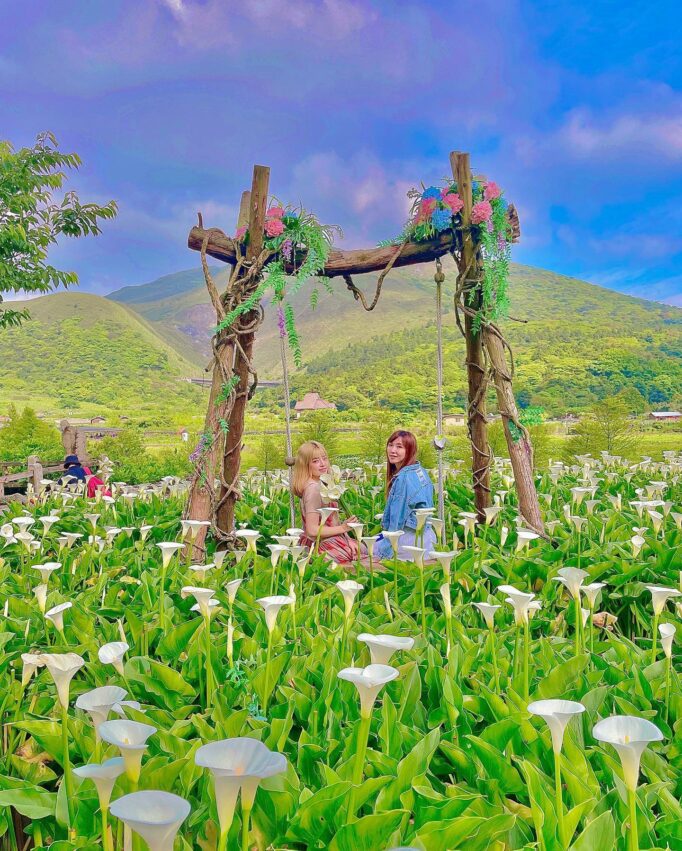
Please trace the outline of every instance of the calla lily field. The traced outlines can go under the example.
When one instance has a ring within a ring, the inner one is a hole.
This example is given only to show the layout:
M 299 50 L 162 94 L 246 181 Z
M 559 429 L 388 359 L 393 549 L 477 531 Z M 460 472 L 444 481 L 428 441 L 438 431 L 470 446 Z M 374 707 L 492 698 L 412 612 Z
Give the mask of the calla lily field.
M 112 495 L 88 499 L 81 489 L 48 483 L 23 504 L 11 503 L 0 517 L 0 719 L 0 840 L 4 849 L 40 848 L 118 851 L 328 849 L 332 851 L 562 849 L 682 849 L 682 701 L 678 626 L 682 609 L 682 455 L 667 451 L 662 460 L 628 461 L 606 453 L 553 463 L 536 473 L 546 530 L 530 529 L 519 514 L 506 459 L 496 459 L 492 473 L 494 505 L 477 521 L 468 474 L 456 466 L 445 470 L 445 517 L 422 511 L 421 528 L 431 525 L 439 542 L 434 551 L 409 546 L 410 562 L 394 558 L 335 564 L 315 547 L 300 547 L 301 529 L 291 527 L 286 472 L 242 473 L 235 550 L 217 550 L 209 532 L 206 552 L 194 545 L 200 525 L 182 519 L 187 486 L 174 478 L 143 487 L 109 482 Z M 357 519 L 352 533 L 369 548 L 381 531 L 383 468 L 367 464 L 335 473 L 335 495 Z M 399 533 L 385 535 L 395 553 Z

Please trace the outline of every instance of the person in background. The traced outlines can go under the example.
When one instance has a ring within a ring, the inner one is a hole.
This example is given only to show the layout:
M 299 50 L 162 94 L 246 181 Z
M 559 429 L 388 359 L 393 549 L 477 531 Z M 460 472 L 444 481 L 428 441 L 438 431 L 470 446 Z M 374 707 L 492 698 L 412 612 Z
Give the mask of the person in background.
M 77 455 L 66 455 L 64 463 L 65 474 L 59 480 L 59 485 L 75 484 L 81 482 L 85 482 L 89 471 L 86 472 Z
M 386 531 L 405 530 L 398 542 L 398 558 L 402 560 L 411 560 L 413 556 L 403 547 L 417 545 L 416 535 L 417 521 L 414 509 L 423 508 L 433 508 L 433 484 L 428 474 L 417 460 L 418 448 L 415 435 L 409 431 L 397 430 L 388 439 L 386 450 L 387 456 L 386 489 L 387 501 L 382 520 L 382 529 Z M 434 530 L 427 522 L 418 544 L 428 553 L 435 549 L 437 539 Z M 381 559 L 390 559 L 394 554 L 389 540 L 380 535 L 374 546 L 374 557 Z
M 318 510 L 324 506 L 338 509 L 338 503 L 323 499 L 321 476 L 329 472 L 330 466 L 326 450 L 322 444 L 316 441 L 309 441 L 302 444 L 298 450 L 293 470 L 293 492 L 299 497 L 305 535 L 299 540 L 302 546 L 314 547 L 319 533 L 319 551 L 325 553 L 336 562 L 343 563 L 353 562 L 357 555 L 357 543 L 349 536 L 350 528 L 348 524 L 357 521 L 353 515 L 344 523 L 340 522 L 338 510 L 333 511 L 321 526 L 321 516 Z
M 111 492 L 107 489 L 104 481 L 100 478 L 92 473 L 90 469 L 86 466 L 82 465 L 77 455 L 67 455 L 64 461 L 65 474 L 59 480 L 59 485 L 65 485 L 74 484 L 82 482 L 86 483 L 87 496 L 93 499 L 99 489 L 104 495 L 111 496 Z

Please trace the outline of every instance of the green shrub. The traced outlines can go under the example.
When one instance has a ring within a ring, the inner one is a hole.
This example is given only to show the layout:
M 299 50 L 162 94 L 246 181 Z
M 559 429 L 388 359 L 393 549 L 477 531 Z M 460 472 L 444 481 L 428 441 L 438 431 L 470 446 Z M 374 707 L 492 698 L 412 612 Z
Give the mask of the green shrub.
M 12 404 L 7 412 L 11 419 L 9 424 L 0 430 L 0 460 L 16 460 L 21 462 L 21 468 L 25 467 L 25 462 L 29 455 L 38 455 L 43 462 L 53 462 L 63 457 L 64 453 L 60 434 L 57 428 L 47 422 L 40 420 L 32 409 L 27 407 L 20 414 Z

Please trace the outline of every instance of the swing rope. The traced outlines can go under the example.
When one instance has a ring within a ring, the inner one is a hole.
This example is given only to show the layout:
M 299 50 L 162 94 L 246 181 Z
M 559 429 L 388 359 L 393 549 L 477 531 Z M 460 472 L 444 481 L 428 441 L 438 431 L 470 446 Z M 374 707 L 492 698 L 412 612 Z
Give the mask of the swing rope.
M 285 317 L 281 305 L 278 305 L 278 320 L 280 343 L 280 352 L 282 367 L 285 414 L 285 427 L 286 455 L 285 462 L 287 466 L 288 476 L 289 504 L 290 528 L 295 527 L 295 503 L 293 487 L 293 466 L 294 462 L 292 444 L 290 406 L 290 394 L 286 339 Z
M 437 258 L 434 279 L 436 286 L 436 317 L 437 339 L 437 403 L 436 436 L 434 443 L 437 454 L 438 482 L 438 506 L 439 516 L 443 522 L 441 534 L 441 543 L 443 543 L 445 520 L 444 477 L 444 468 L 443 451 L 445 447 L 445 441 L 443 435 L 443 345 L 442 322 L 442 285 L 445 278 L 440 258 Z

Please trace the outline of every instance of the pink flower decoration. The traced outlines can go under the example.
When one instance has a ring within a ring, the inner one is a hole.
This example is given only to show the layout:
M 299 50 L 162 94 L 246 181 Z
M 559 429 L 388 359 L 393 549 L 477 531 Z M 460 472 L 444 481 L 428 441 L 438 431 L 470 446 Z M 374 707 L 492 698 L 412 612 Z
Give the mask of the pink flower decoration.
M 493 200 L 499 198 L 501 194 L 501 190 L 499 186 L 494 182 L 490 181 L 485 185 L 484 192 L 484 199 L 488 201 Z
M 449 207 L 453 215 L 455 215 L 459 213 L 463 207 L 463 202 L 457 193 L 449 193 L 443 196 L 443 203 Z
M 282 218 L 284 214 L 284 209 L 281 207 L 270 207 L 266 212 L 266 216 L 272 218 Z
M 237 229 L 234 238 L 237 240 L 242 240 L 245 235 L 247 230 L 247 226 L 242 226 Z
M 418 208 L 415 220 L 418 223 L 428 220 L 435 209 L 437 203 L 435 198 L 428 198 L 423 200 L 422 200 Z
M 473 206 L 471 216 L 471 220 L 472 224 L 479 224 L 490 219 L 493 211 L 491 205 L 488 201 L 480 201 Z
M 281 219 L 274 218 L 265 222 L 264 228 L 265 232 L 268 237 L 274 237 L 278 236 L 282 234 L 284 230 L 284 225 Z

